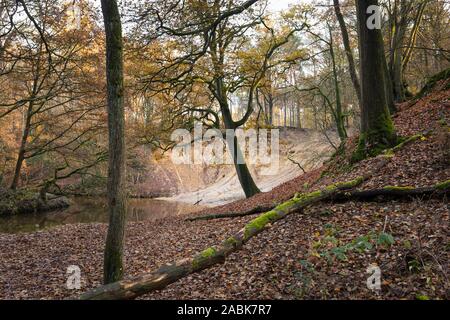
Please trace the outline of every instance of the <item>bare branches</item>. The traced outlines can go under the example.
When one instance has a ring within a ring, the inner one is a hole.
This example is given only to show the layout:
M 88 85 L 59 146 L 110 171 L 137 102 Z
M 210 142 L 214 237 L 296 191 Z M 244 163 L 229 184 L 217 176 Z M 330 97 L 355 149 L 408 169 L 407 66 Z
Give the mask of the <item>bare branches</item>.
M 176 0 L 173 4 L 169 4 L 167 12 L 161 15 L 160 8 L 154 8 L 152 7 L 148 9 L 141 15 L 141 19 L 147 19 L 151 15 L 155 15 L 159 23 L 158 29 L 162 30 L 163 32 L 171 35 L 180 37 L 204 34 L 212 34 L 222 22 L 235 15 L 238 15 L 255 4 L 258 0 L 248 0 L 243 3 L 233 8 L 226 8 L 228 9 L 220 13 L 220 6 L 214 5 L 214 8 L 205 8 L 205 13 L 197 21 L 185 23 L 181 26 L 173 28 L 167 26 L 168 19 L 167 15 L 171 12 L 177 9 L 181 2 Z

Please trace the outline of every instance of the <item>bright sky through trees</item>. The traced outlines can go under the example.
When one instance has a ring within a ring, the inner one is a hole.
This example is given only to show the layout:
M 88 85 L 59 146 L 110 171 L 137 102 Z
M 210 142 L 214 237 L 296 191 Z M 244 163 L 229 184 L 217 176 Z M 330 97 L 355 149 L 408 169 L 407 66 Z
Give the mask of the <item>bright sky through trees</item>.
M 308 2 L 312 2 L 309 0 L 299 0 L 301 1 L 295 0 L 269 0 L 268 2 L 268 6 L 269 10 L 274 11 L 281 11 L 287 9 L 290 5 Z

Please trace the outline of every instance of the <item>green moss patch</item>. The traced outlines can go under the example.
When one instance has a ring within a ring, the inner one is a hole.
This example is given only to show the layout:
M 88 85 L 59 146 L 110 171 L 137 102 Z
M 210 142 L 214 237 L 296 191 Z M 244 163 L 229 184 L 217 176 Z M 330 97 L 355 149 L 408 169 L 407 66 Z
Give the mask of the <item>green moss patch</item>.
M 446 180 L 446 181 L 436 184 L 435 187 L 440 190 L 446 190 L 450 188 L 450 180 Z
M 407 186 L 385 186 L 383 189 L 390 191 L 402 191 L 413 190 L 414 188 L 415 187 Z
M 268 223 L 272 222 L 277 220 L 279 216 L 277 210 L 281 211 L 285 210 L 291 205 L 294 200 L 290 200 L 278 206 L 273 210 L 262 214 L 248 223 L 245 227 L 244 239 L 247 239 L 251 233 L 262 230 Z
M 203 263 L 212 256 L 216 254 L 216 249 L 212 247 L 209 247 L 201 252 L 193 258 L 192 265 L 194 269 L 198 268 Z
M 450 77 L 450 68 L 449 68 L 440 72 L 429 78 L 426 84 L 425 85 L 416 97 L 417 98 L 421 98 L 431 92 L 431 91 L 438 82 L 445 79 L 449 79 Z M 448 89 L 450 85 L 449 81 L 446 88 L 444 89 Z

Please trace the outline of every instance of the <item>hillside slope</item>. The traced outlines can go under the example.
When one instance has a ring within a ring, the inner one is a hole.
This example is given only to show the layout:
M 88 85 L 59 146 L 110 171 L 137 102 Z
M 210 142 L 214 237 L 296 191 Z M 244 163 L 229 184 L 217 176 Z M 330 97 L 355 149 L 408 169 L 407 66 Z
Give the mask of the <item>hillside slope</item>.
M 325 202 L 313 205 L 298 213 L 289 215 L 248 242 L 241 250 L 230 255 L 224 263 L 177 281 L 161 291 L 145 295 L 145 299 L 329 299 L 365 298 L 374 299 L 449 299 L 449 209 L 447 199 L 426 197 L 400 200 L 381 198 L 371 202 L 352 201 L 335 203 Z M 0 235 L 0 298 L 53 298 L 76 297 L 80 293 L 64 289 L 66 266 L 73 264 L 80 266 L 82 273 L 82 291 L 99 286 L 102 278 L 103 247 L 106 228 L 105 224 L 79 224 L 62 226 L 50 230 L 30 234 Z M 400 186 L 428 186 L 450 179 L 449 153 L 450 93 L 448 79 L 437 84 L 429 95 L 417 101 L 404 103 L 394 120 L 398 133 L 403 136 L 422 135 L 417 139 L 401 147 L 388 157 L 389 161 L 358 189 L 370 189 L 389 185 Z M 254 216 L 189 222 L 184 217 L 166 218 L 153 222 L 128 223 L 125 250 L 127 278 L 151 271 L 165 263 L 190 256 L 209 246 L 219 243 L 240 229 Z M 378 156 L 351 166 L 347 160 L 355 142 L 355 137 L 349 141 L 347 151 L 335 157 L 324 166 L 285 183 L 266 193 L 259 194 L 252 198 L 205 210 L 196 215 L 246 210 L 259 205 L 278 203 L 291 197 L 297 192 L 313 191 L 337 181 L 347 181 L 373 169 L 386 157 Z M 367 288 L 367 268 L 375 263 L 381 270 L 381 291 L 372 291 Z
M 292 159 L 301 164 L 305 170 L 311 170 L 316 168 L 329 158 L 333 151 L 333 149 L 322 132 L 303 129 L 280 129 L 280 148 L 279 163 L 277 167 L 272 168 L 269 173 L 268 167 L 250 165 L 249 167 L 257 184 L 261 191 L 268 192 L 278 186 L 299 176 L 302 172 L 298 165 L 288 159 L 288 155 Z M 221 170 L 221 175 L 217 175 L 217 180 L 204 186 L 204 187 L 192 192 L 183 192 L 172 197 L 161 199 L 172 201 L 191 203 L 199 203 L 206 206 L 215 206 L 229 203 L 241 199 L 245 199 L 245 195 L 240 184 L 235 170 L 233 165 L 224 165 Z M 336 132 L 329 131 L 328 135 L 336 144 L 338 139 Z M 189 179 L 186 179 L 184 183 L 189 185 Z M 264 175 L 261 174 L 262 168 L 266 171 Z M 190 176 L 196 175 L 194 171 Z

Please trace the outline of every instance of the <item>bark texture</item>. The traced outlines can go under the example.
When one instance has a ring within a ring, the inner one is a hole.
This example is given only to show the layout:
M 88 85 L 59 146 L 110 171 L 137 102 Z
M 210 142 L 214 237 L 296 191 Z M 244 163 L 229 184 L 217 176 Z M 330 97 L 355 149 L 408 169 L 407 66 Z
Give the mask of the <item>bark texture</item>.
M 116 0 L 102 0 L 101 2 L 106 36 L 106 59 L 107 81 L 108 115 L 109 143 L 109 160 L 107 190 L 108 198 L 109 226 L 106 241 L 104 257 L 104 282 L 105 284 L 121 280 L 123 275 L 123 253 L 124 231 L 126 208 L 125 175 L 124 104 L 123 59 L 122 28 L 117 4 Z
M 342 36 L 342 40 L 344 45 L 346 55 L 349 66 L 349 70 L 352 82 L 358 99 L 359 105 L 361 105 L 361 89 L 360 84 L 356 70 L 353 54 L 350 44 L 349 36 L 348 32 L 343 15 L 341 11 L 339 0 L 333 0 L 334 8 L 336 16 L 338 20 Z
M 361 130 L 360 141 L 357 152 L 354 156 L 354 160 L 358 161 L 367 156 L 373 156 L 378 154 L 383 150 L 394 145 L 397 140 L 392 120 L 390 116 L 386 90 L 386 80 L 385 73 L 386 63 L 383 48 L 383 43 L 382 34 L 380 29 L 369 29 L 367 26 L 367 21 L 369 17 L 367 10 L 370 5 L 378 5 L 378 0 L 356 0 L 359 36 L 359 40 L 361 85 L 362 106 L 361 119 Z

